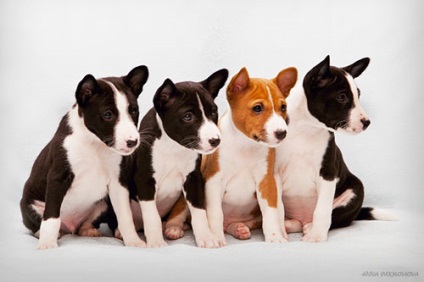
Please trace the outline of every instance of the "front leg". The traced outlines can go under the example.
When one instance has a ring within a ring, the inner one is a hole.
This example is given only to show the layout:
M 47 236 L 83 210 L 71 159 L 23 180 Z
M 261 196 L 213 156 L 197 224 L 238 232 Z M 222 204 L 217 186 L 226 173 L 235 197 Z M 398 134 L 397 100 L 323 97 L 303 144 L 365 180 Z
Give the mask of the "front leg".
M 224 233 L 224 217 L 222 205 L 223 195 L 224 192 L 222 191 L 221 186 L 215 178 L 211 178 L 210 180 L 206 182 L 205 186 L 206 196 L 206 205 L 207 217 L 209 225 L 211 231 L 217 238 L 220 246 L 224 246 L 227 244 Z
M 36 249 L 48 249 L 58 247 L 58 243 L 57 242 L 59 235 L 61 224 L 60 211 L 63 200 L 74 179 L 74 175 L 67 165 L 59 166 L 56 163 L 48 174 L 45 201 L 45 207 L 39 233 L 39 241 Z
M 267 171 L 262 179 L 257 179 L 257 183 L 260 183 L 256 187 L 257 198 L 262 213 L 263 221 L 263 225 L 262 227 L 266 242 L 279 243 L 287 242 L 287 235 L 284 228 L 284 212 L 281 197 L 281 193 L 279 193 L 274 175 L 275 151 L 274 149 L 270 149 L 268 154 L 267 163 Z M 283 224 L 281 227 L 280 224 Z
M 205 184 L 202 176 L 200 172 L 200 157 L 199 157 L 196 168 L 188 175 L 184 184 L 184 195 L 186 199 L 191 215 L 191 222 L 196 242 L 199 247 L 208 248 L 216 248 L 222 246 L 215 235 L 211 231 L 209 227 L 205 204 Z M 222 229 L 222 222 L 221 227 Z
M 187 219 L 189 214 L 189 210 L 187 204 L 182 194 L 174 205 L 166 221 L 164 234 L 168 239 L 175 240 L 183 237 Z
M 279 220 L 280 228 L 282 234 L 285 239 L 288 240 L 288 236 L 287 234 L 285 214 L 284 206 L 282 198 L 283 191 L 282 182 L 279 172 L 275 172 L 274 177 L 276 183 L 277 191 L 277 207 L 279 216 Z
M 284 229 L 284 236 L 283 234 L 283 230 L 280 226 L 280 218 L 281 214 L 278 206 L 277 199 L 277 192 L 272 198 L 276 199 L 270 201 L 269 194 L 268 197 L 260 187 L 257 191 L 258 197 L 258 201 L 262 215 L 262 227 L 266 242 L 277 243 L 283 243 L 288 241 L 286 233 Z M 267 187 L 267 189 L 276 189 L 275 185 L 274 188 Z
M 330 228 L 331 224 L 332 207 L 334 198 L 337 181 L 337 179 L 330 181 L 328 181 L 320 177 L 317 184 L 317 188 L 318 198 L 315 210 L 314 209 L 313 219 L 312 223 L 306 224 L 303 228 L 304 232 L 304 236 L 301 241 L 312 242 L 322 242 L 327 240 L 328 236 L 328 232 Z
M 124 187 L 118 183 L 114 183 L 109 186 L 109 194 L 111 202 L 117 218 L 118 226 L 121 235 L 126 246 L 139 247 L 145 247 L 146 243 L 142 240 L 141 240 L 136 231 L 134 223 L 130 206 L 130 202 L 129 191 Z
M 155 248 L 165 246 L 168 244 L 164 240 L 162 230 L 162 223 L 160 215 L 156 205 L 156 200 L 143 200 L 139 202 L 142 211 L 142 215 L 145 235 L 146 236 L 147 246 L 151 248 Z

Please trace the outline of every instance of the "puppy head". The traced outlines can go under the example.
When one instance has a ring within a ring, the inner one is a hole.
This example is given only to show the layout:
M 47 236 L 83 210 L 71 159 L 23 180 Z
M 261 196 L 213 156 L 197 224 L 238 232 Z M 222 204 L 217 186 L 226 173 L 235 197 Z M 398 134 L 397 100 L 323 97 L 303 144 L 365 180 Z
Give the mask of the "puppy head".
M 222 69 L 209 76 L 206 80 L 199 82 L 182 82 L 174 84 L 170 79 L 166 79 L 162 86 L 157 91 L 153 100 L 155 109 L 161 119 L 163 128 L 168 136 L 181 145 L 202 154 L 209 154 L 214 152 L 219 146 L 221 139 L 221 134 L 217 126 L 218 114 L 218 109 L 214 101 L 217 96 L 219 91 L 224 85 L 228 77 L 228 70 Z
M 250 78 L 246 69 L 242 68 L 239 73 L 234 76 L 228 86 L 227 91 L 227 97 L 231 110 L 233 122 L 237 129 L 249 138 L 270 147 L 277 147 L 285 137 L 287 132 L 287 114 L 286 110 L 287 106 L 285 100 L 288 96 L 297 79 L 297 70 L 294 68 L 287 68 L 280 72 L 275 78 L 271 80 L 259 78 Z
M 330 66 L 330 59 L 328 55 L 324 60 L 308 72 L 303 81 L 303 85 L 307 99 L 308 109 L 310 113 L 322 123 L 331 131 L 341 131 L 351 133 L 359 133 L 365 130 L 369 126 L 370 121 L 361 105 L 359 101 L 360 91 L 356 85 L 354 78 L 358 77 L 367 67 L 370 61 L 370 58 L 364 58 L 344 68 L 339 68 Z
M 127 76 L 103 78 L 97 80 L 91 75 L 86 75 L 78 85 L 76 92 L 76 98 L 79 111 L 79 115 L 83 118 L 86 128 L 94 134 L 99 139 L 118 154 L 125 155 L 130 155 L 138 147 L 140 138 L 137 130 L 137 126 L 139 114 L 137 100 L 148 77 L 148 70 L 146 66 L 139 66 L 130 71 Z

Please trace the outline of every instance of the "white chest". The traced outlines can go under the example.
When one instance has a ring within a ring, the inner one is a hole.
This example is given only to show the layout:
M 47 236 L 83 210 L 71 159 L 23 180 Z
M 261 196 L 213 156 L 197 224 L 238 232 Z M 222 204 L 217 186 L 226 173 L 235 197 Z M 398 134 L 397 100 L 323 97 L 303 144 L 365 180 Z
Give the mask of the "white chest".
M 330 137 L 329 133 L 322 130 L 304 126 L 297 127 L 289 128 L 288 134 L 285 141 L 276 151 L 276 168 L 281 178 L 283 185 L 283 195 L 287 196 L 292 195 L 296 195 L 311 196 L 316 194 L 315 184 L 320 172 L 322 162 L 328 143 Z
M 257 203 L 255 194 L 258 186 L 264 178 L 267 173 L 269 148 L 263 145 L 256 143 L 240 133 L 235 132 L 228 120 L 223 119 L 221 122 L 221 127 L 223 138 L 219 151 L 219 171 L 215 177 L 220 180 L 220 185 L 224 191 L 223 202 L 223 208 L 225 216 L 238 217 L 244 217 L 248 214 L 256 207 Z
M 161 216 L 163 216 L 170 210 L 177 200 L 181 193 L 188 174 L 194 170 L 198 156 L 196 152 L 185 148 L 180 145 L 166 136 L 162 136 L 162 138 L 155 141 L 152 148 L 152 163 L 154 172 L 153 177 L 156 182 L 156 202 Z
M 61 208 L 61 219 L 64 225 L 66 225 L 70 231 L 78 226 L 92 210 L 95 203 L 107 196 L 108 186 L 113 179 L 117 180 L 120 172 L 119 166 L 122 159 L 121 156 L 113 152 L 100 142 L 89 142 L 82 136 L 78 134 L 73 134 L 65 138 L 64 142 L 64 146 L 67 151 L 67 156 L 71 169 L 74 174 L 74 179 L 67 193 L 64 198 Z

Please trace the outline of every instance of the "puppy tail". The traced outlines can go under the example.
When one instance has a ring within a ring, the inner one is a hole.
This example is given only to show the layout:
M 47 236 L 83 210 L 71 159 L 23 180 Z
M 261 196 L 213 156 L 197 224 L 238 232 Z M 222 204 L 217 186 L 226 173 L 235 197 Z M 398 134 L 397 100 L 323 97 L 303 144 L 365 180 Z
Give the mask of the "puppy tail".
M 357 220 L 377 220 L 392 221 L 396 221 L 399 219 L 395 216 L 389 211 L 382 209 L 367 207 L 362 207 L 356 219 Z

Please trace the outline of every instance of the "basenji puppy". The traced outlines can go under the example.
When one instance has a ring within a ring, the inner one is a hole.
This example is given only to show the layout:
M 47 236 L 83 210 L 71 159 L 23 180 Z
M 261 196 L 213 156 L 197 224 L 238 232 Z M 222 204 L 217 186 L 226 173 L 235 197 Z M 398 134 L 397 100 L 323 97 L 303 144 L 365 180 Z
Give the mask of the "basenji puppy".
M 282 143 L 287 133 L 286 99 L 297 80 L 297 70 L 293 68 L 288 68 L 282 71 L 272 80 L 260 78 L 250 78 L 246 68 L 242 68 L 232 79 L 227 88 L 227 97 L 229 108 L 220 120 L 219 126 L 222 134 L 221 146 L 213 154 L 205 156 L 202 165 L 202 173 L 205 180 L 207 214 L 211 230 L 218 238 L 221 246 L 226 245 L 225 232 L 230 234 L 239 239 L 246 239 L 250 237 L 250 230 L 262 227 L 266 242 L 287 242 L 287 237 L 281 217 L 282 202 L 279 197 L 274 177 L 275 148 Z
M 326 241 L 329 229 L 346 226 L 356 219 L 371 219 L 373 214 L 371 209 L 361 209 L 364 196 L 364 189 L 360 180 L 348 170 L 341 153 L 335 142 L 335 132 L 346 132 L 352 134 L 357 134 L 367 129 L 370 124 L 370 120 L 361 105 L 359 99 L 361 93 L 354 80 L 366 69 L 369 63 L 369 58 L 364 58 L 344 68 L 330 66 L 330 59 L 328 55 L 324 60 L 309 71 L 304 78 L 302 86 L 294 88 L 288 100 L 290 106 L 288 113 L 290 120 L 287 137 L 281 146 L 276 149 L 276 181 L 282 191 L 282 196 L 286 217 L 285 224 L 288 232 L 304 232 L 303 241 L 314 242 Z
M 214 100 L 225 83 L 228 77 L 227 69 L 221 69 L 210 76 L 202 82 L 185 82 L 173 83 L 170 79 L 166 79 L 153 98 L 154 107 L 145 115 L 140 124 L 139 130 L 143 143 L 134 155 L 136 159 L 131 179 L 134 194 L 132 198 L 133 215 L 137 230 L 143 228 L 148 247 L 158 247 L 165 246 L 162 229 L 162 220 L 170 211 L 182 193 L 187 201 L 192 218 L 192 225 L 196 242 L 199 247 L 218 247 L 218 241 L 209 229 L 205 207 L 204 183 L 200 170 L 201 154 L 211 154 L 219 147 L 221 139 L 221 134 L 217 126 L 218 110 Z
M 24 187 L 23 196 L 20 203 L 24 225 L 39 236 L 38 249 L 45 249 L 57 247 L 58 235 L 65 233 L 77 233 L 83 236 L 100 236 L 100 233 L 93 224 L 107 209 L 105 198 L 109 195 L 118 219 L 119 225 L 126 246 L 145 246 L 144 242 L 139 238 L 132 220 L 129 202 L 129 191 L 122 179 L 121 164 L 133 153 L 141 142 L 137 128 L 139 114 L 137 100 L 148 77 L 148 69 L 144 66 L 139 66 L 130 71 L 127 76 L 96 79 L 90 74 L 85 76 L 79 83 L 76 90 L 76 102 L 62 119 L 54 136 L 41 152 L 34 163 L 31 173 Z

